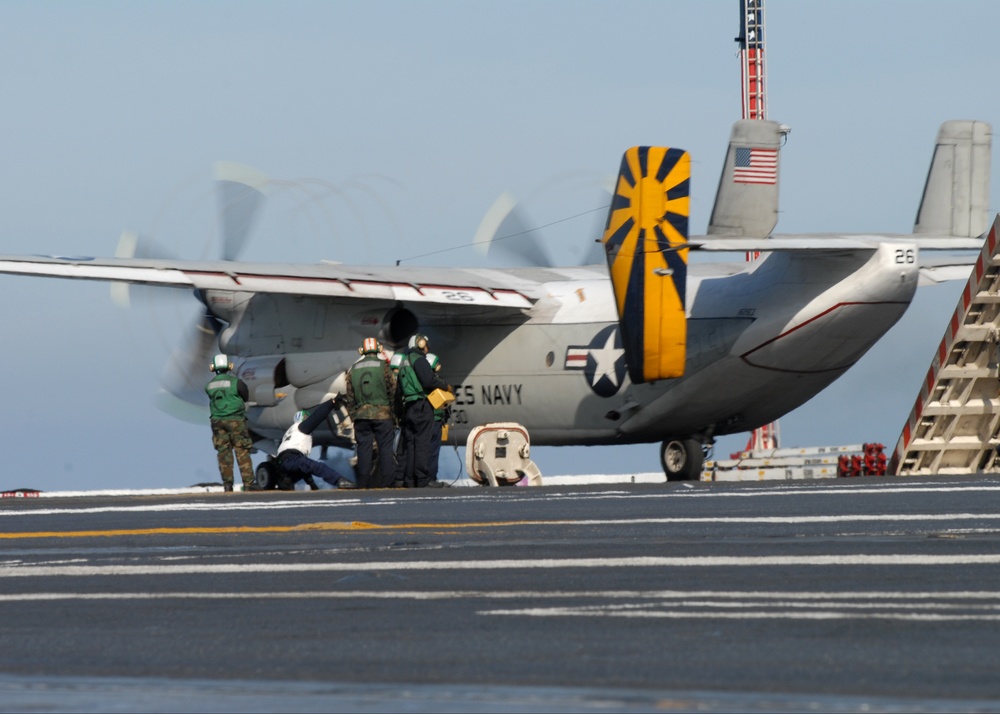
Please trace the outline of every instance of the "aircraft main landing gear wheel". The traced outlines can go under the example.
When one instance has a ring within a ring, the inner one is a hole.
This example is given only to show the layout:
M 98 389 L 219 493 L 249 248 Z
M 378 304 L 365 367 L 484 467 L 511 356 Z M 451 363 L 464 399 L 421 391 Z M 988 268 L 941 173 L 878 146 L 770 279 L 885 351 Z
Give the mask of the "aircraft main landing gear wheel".
M 267 460 L 258 465 L 255 472 L 255 480 L 258 487 L 263 490 L 272 490 L 276 488 L 278 483 L 279 472 L 276 464 L 269 460 Z
M 701 443 L 695 439 L 669 439 L 664 441 L 661 447 L 661 462 L 668 481 L 700 480 L 704 456 Z

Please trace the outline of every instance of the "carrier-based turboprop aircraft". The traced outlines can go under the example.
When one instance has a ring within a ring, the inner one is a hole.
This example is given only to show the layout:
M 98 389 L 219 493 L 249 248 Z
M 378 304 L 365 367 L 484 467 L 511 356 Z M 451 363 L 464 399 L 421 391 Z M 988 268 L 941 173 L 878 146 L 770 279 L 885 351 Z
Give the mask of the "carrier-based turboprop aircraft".
M 850 235 L 770 236 L 776 223 L 780 146 L 787 129 L 771 121 L 740 121 L 734 125 L 707 236 L 688 236 L 690 157 L 683 150 L 637 146 L 625 152 L 603 239 L 608 265 L 558 268 L 470 269 L 328 264 L 272 264 L 134 259 L 74 259 L 0 255 L 0 272 L 190 288 L 206 308 L 191 342 L 172 357 L 167 390 L 171 398 L 200 403 L 211 353 L 222 351 L 232 356 L 257 405 L 250 410 L 250 426 L 260 448 L 269 452 L 299 409 L 311 407 L 338 389 L 363 337 L 377 335 L 388 348 L 399 348 L 418 330 L 430 337 L 433 351 L 446 357 L 443 378 L 454 386 L 451 438 L 462 444 L 473 426 L 497 421 L 524 424 L 536 445 L 588 445 L 662 442 L 662 465 L 669 480 L 698 478 L 705 446 L 719 435 L 747 431 L 776 419 L 804 403 L 851 367 L 904 313 L 922 276 L 932 279 L 933 267 L 921 266 L 920 249 L 979 250 L 986 230 L 991 130 L 984 122 L 948 122 L 941 126 L 913 235 Z M 689 251 L 724 252 L 765 251 L 755 262 L 688 263 Z M 334 423 L 314 436 L 317 444 L 343 444 Z

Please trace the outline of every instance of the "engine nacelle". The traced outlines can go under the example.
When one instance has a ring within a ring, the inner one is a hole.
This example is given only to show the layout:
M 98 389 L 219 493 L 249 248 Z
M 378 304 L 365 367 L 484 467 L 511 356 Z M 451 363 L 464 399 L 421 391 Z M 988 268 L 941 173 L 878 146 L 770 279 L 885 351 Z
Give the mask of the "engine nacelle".
M 417 318 L 412 312 L 405 308 L 396 306 L 389 310 L 382 319 L 382 327 L 379 332 L 379 340 L 384 344 L 396 348 L 403 346 L 409 337 L 419 329 L 419 322 Z
M 356 350 L 350 351 L 338 351 L 288 354 L 285 358 L 285 370 L 289 383 L 301 389 L 313 385 L 323 384 L 327 385 L 339 375 L 350 367 L 359 356 Z
M 340 396 L 345 386 L 344 378 L 342 373 L 335 379 L 329 380 L 300 389 L 290 385 L 283 388 L 283 397 L 272 406 L 258 405 L 247 410 L 250 428 L 259 438 L 255 446 L 266 453 L 273 454 L 283 434 L 293 422 L 295 412 L 301 409 L 309 409 L 321 403 L 328 392 Z M 353 436 L 353 425 L 343 399 L 338 397 L 334 410 L 326 422 L 313 432 L 314 446 L 330 445 L 351 448 Z
M 289 384 L 285 368 L 285 358 L 281 356 L 250 357 L 242 361 L 236 371 L 237 376 L 246 383 L 250 394 L 250 401 L 262 407 L 267 407 L 275 405 L 285 396 L 278 391 Z

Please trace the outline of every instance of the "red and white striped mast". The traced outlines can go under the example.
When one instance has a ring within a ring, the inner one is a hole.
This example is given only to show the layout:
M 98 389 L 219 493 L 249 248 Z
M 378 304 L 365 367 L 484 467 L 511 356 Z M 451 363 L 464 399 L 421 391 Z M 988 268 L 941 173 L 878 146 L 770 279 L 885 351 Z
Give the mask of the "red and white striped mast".
M 740 34 L 736 39 L 740 47 L 742 118 L 752 120 L 766 120 L 765 22 L 764 0 L 740 0 Z M 778 448 L 779 440 L 778 422 L 773 422 L 753 430 L 746 451 L 773 449 Z M 759 252 L 747 252 L 746 257 L 747 261 L 753 261 L 759 257 Z
M 764 0 L 740 0 L 741 18 L 740 36 L 735 39 L 740 45 L 740 57 L 742 88 L 742 119 L 761 120 L 766 119 L 766 76 L 764 56 L 765 52 L 764 33 Z

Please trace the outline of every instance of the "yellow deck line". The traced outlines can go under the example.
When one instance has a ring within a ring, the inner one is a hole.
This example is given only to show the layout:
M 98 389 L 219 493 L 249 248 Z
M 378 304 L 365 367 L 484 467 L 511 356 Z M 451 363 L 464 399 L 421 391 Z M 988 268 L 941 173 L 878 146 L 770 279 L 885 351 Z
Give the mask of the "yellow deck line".
M 550 525 L 568 523 L 568 521 L 521 521 L 454 523 L 420 523 L 385 525 L 357 521 L 298 524 L 290 526 L 241 526 L 219 527 L 187 527 L 74 531 L 51 531 L 0 533 L 0 539 L 75 538 L 160 535 L 219 534 L 280 533 L 315 530 L 320 531 L 396 530 L 429 529 L 450 530 L 468 528 L 481 528 L 504 527 L 523 525 Z

